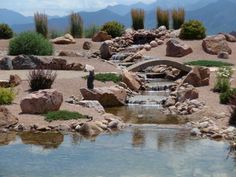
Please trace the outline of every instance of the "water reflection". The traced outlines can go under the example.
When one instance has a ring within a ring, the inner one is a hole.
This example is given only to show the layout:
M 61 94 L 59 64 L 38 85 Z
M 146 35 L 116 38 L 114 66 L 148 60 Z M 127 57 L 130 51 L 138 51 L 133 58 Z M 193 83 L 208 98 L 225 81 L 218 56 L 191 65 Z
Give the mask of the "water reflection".
M 35 132 L 22 132 L 24 133 L 20 133 L 19 135 L 22 141 L 22 143 L 27 144 L 29 144 L 43 147 L 45 149 L 55 149 L 59 147 L 60 145 L 64 140 L 64 135 L 60 133 L 49 132 L 45 133 L 41 132 L 33 133 Z
M 132 145 L 135 147 L 143 147 L 145 144 L 145 135 L 144 131 L 140 130 L 142 129 L 135 128 L 133 131 L 132 140 Z
M 0 146 L 3 145 L 7 145 L 11 143 L 9 142 L 12 142 L 16 140 L 16 134 L 17 133 L 13 132 L 8 133 L 10 132 L 6 133 L 0 133 Z

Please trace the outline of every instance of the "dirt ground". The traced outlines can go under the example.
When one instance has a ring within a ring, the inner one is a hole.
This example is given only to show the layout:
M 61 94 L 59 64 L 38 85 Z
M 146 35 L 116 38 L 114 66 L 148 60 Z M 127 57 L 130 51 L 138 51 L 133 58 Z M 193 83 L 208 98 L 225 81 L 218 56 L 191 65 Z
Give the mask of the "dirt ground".
M 151 51 L 146 51 L 143 55 L 150 56 L 156 58 L 172 60 L 180 62 L 184 62 L 189 61 L 203 59 L 225 61 L 232 63 L 236 65 L 236 43 L 229 43 L 229 45 L 232 49 L 233 52 L 229 59 L 218 59 L 217 56 L 206 54 L 202 49 L 201 45 L 202 41 L 201 40 L 197 41 L 183 41 L 187 44 L 192 47 L 193 53 L 184 57 L 180 58 L 176 58 L 170 57 L 165 56 L 166 45 L 162 45 L 152 49 Z M 65 99 L 72 95 L 74 95 L 79 98 L 81 98 L 79 89 L 86 86 L 86 81 L 81 77 L 87 74 L 85 72 L 71 71 L 57 71 L 58 75 L 57 80 L 52 87 L 63 93 Z M 18 74 L 24 81 L 20 86 L 16 88 L 18 94 L 15 100 L 13 105 L 7 106 L 12 113 L 16 115 L 20 119 L 20 123 L 27 124 L 34 122 L 37 118 L 37 123 L 42 124 L 48 124 L 44 121 L 42 116 L 28 115 L 24 115 L 20 114 L 20 107 L 19 105 L 21 98 L 28 94 L 28 84 L 26 80 L 27 78 L 28 71 L 0 71 L 0 80 L 4 79 L 8 79 L 10 74 Z M 219 94 L 212 92 L 211 89 L 213 88 L 215 81 L 215 74 L 213 71 L 211 74 L 210 86 L 197 88 L 199 91 L 199 100 L 205 102 L 207 106 L 210 113 L 219 114 L 224 113 L 229 116 L 229 110 L 228 106 L 219 104 Z M 117 68 L 111 64 L 98 59 L 90 59 L 83 57 L 65 57 L 70 62 L 78 62 L 83 64 L 87 64 L 91 65 L 95 67 L 95 72 L 122 72 Z M 88 51 L 83 50 L 82 46 L 84 41 L 92 41 L 89 39 L 77 39 L 76 44 L 66 45 L 55 45 L 55 54 L 62 50 L 69 50 L 78 52 L 82 54 L 89 52 L 93 52 L 99 49 L 100 43 L 92 43 L 92 49 Z M 65 109 L 73 111 L 79 111 L 84 114 L 91 115 L 98 119 L 101 115 L 95 111 L 90 109 L 86 109 L 79 106 L 73 105 L 68 104 L 64 102 L 61 109 Z M 0 56 L 6 54 L 8 46 L 9 40 L 0 40 Z M 223 126 L 228 124 L 228 118 L 217 120 L 219 124 Z M 110 82 L 105 83 L 97 82 L 96 80 L 95 85 L 96 87 L 108 85 L 114 84 Z M 236 86 L 236 80 L 234 78 L 231 85 Z M 236 71 L 232 77 L 236 78 Z M 55 122 L 52 124 L 56 124 L 59 122 Z

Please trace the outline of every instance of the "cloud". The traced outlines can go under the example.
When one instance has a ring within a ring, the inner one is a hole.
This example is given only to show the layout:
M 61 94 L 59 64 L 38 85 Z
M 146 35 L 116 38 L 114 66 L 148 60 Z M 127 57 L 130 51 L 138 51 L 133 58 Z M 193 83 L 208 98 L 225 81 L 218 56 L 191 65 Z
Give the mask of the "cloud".
M 50 15 L 57 15 L 61 16 L 67 14 L 72 11 L 92 11 L 104 8 L 109 5 L 124 4 L 130 4 L 138 2 L 150 3 L 156 1 L 154 0 L 102 0 L 39 0 L 4 0 L 1 4 L 1 8 L 4 8 L 14 10 L 22 13 L 25 15 L 31 15 L 35 12 L 37 11 L 44 12 Z

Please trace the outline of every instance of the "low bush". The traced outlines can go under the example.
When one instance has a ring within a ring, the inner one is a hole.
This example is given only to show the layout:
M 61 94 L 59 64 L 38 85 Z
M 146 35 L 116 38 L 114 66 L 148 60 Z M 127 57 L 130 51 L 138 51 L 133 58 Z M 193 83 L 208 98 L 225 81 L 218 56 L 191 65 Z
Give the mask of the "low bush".
M 173 9 L 172 11 L 172 15 L 173 27 L 174 29 L 178 29 L 181 28 L 181 27 L 185 20 L 185 10 L 182 8 L 178 8 L 180 9 Z
M 30 70 L 28 79 L 29 85 L 32 91 L 37 91 L 43 89 L 50 89 L 56 78 L 57 74 L 54 72 L 50 70 L 36 69 L 31 71 Z
M 87 116 L 83 115 L 78 112 L 72 112 L 64 110 L 60 110 L 62 111 L 47 112 L 49 113 L 45 114 L 45 120 L 51 122 L 51 121 L 62 120 L 71 120 L 76 119 L 74 120 L 80 119 L 87 118 Z
M 220 103 L 222 104 L 226 104 L 230 103 L 231 99 L 235 96 L 236 96 L 236 89 L 234 88 L 232 89 L 230 89 L 225 92 L 220 94 Z
M 189 21 L 184 23 L 181 28 L 180 37 L 182 39 L 194 40 L 195 39 L 202 39 L 206 37 L 206 30 L 202 23 L 202 22 L 195 20 L 191 20 Z
M 49 40 L 45 38 L 40 34 L 33 32 L 23 32 L 11 40 L 9 44 L 9 54 L 12 55 L 19 55 L 23 54 L 28 55 L 42 55 L 40 56 L 52 55 L 54 50 L 53 47 L 53 46 L 49 41 Z
M 133 9 L 131 10 L 132 24 L 132 28 L 135 30 L 144 29 L 144 25 L 145 13 L 143 9 Z
M 100 74 L 95 74 L 95 80 L 103 82 L 113 81 L 111 82 L 117 83 L 121 81 L 122 80 L 122 76 L 115 73 L 98 73 Z M 87 76 L 85 77 L 83 78 L 86 79 L 89 77 Z
M 13 37 L 13 32 L 11 28 L 10 29 L 9 25 L 5 24 L 0 24 L 0 39 L 9 39 Z
M 83 34 L 83 22 L 82 18 L 79 13 L 72 12 L 70 15 L 70 34 L 75 38 L 81 38 Z
M 91 38 L 97 33 L 100 31 L 100 27 L 95 25 L 92 25 L 90 26 L 84 30 L 84 37 L 87 38 Z
M 101 31 L 105 31 L 106 32 L 114 38 L 116 37 L 120 37 L 124 32 L 125 31 L 124 26 L 124 25 L 118 22 L 114 21 L 111 21 L 106 23 L 102 26 Z
M 188 65 L 197 66 L 212 67 L 220 67 L 229 66 L 233 66 L 233 64 L 226 62 L 219 61 L 205 60 L 197 60 L 195 61 L 186 62 L 183 64 Z
M 1 88 L 0 86 L 0 105 L 7 105 L 12 103 L 16 95 L 13 89 L 11 88 Z
M 34 19 L 36 32 L 42 35 L 46 38 L 48 37 L 48 18 L 46 14 L 40 13 L 35 13 L 34 15 Z
M 167 10 L 162 10 L 161 8 L 157 8 L 156 13 L 157 27 L 164 26 L 168 29 L 169 29 L 169 11 Z

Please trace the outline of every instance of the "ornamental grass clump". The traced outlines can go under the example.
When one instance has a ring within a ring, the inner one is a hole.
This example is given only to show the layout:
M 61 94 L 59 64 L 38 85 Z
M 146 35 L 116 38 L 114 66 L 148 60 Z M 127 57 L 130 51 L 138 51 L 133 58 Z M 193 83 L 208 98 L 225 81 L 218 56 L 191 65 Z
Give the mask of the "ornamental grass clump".
M 48 37 L 48 19 L 47 15 L 43 13 L 38 13 L 38 12 L 34 14 L 35 29 L 37 33 L 41 34 L 42 35 L 46 38 Z
M 82 18 L 79 13 L 72 12 L 70 15 L 70 34 L 75 38 L 81 38 L 83 34 L 83 22 Z
M 29 84 L 29 85 L 32 91 L 37 91 L 43 89 L 50 89 L 55 80 L 57 76 L 56 72 L 51 71 L 51 70 L 36 69 L 29 72 L 28 80 Z
M 0 87 L 0 105 L 8 105 L 12 103 L 15 98 L 16 95 L 13 89 L 11 88 L 4 88 Z
M 180 29 L 185 20 L 185 12 L 184 8 L 180 8 L 178 9 L 173 9 L 172 11 L 172 15 L 173 29 Z
M 167 10 L 162 10 L 161 8 L 157 8 L 156 13 L 157 27 L 164 26 L 168 29 L 169 29 L 169 11 Z
M 135 30 L 144 29 L 144 23 L 145 15 L 145 11 L 142 9 L 133 9 L 131 10 L 132 24 L 132 28 Z
M 227 91 L 231 88 L 230 83 L 230 79 L 233 73 L 233 71 L 231 67 L 225 66 L 226 67 L 222 67 L 218 69 L 216 76 L 216 82 L 214 87 L 214 91 L 217 92 L 223 93 Z

